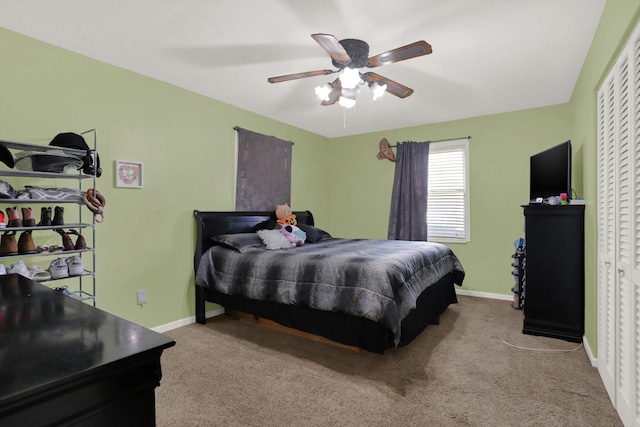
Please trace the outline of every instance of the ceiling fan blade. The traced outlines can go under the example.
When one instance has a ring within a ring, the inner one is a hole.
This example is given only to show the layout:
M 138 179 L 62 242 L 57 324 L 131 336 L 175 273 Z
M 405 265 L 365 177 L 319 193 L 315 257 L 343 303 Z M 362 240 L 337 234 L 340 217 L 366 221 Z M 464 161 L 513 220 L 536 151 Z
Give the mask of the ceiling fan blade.
M 310 77 L 323 75 L 327 75 L 332 74 L 338 72 L 338 70 L 318 70 L 316 71 L 304 72 L 291 74 L 268 78 L 268 83 L 275 83 L 292 80 Z
M 329 94 L 329 100 L 327 101 L 322 101 L 321 104 L 322 106 L 326 106 L 335 104 L 338 100 L 341 94 L 342 90 L 341 86 L 340 81 L 339 79 L 335 79 L 331 84 L 332 90 Z
M 372 68 L 420 56 L 426 55 L 432 53 L 432 49 L 430 45 L 424 41 L 420 41 L 388 51 L 372 57 L 368 58 L 366 66 Z
M 324 48 L 331 57 L 331 58 L 337 62 L 350 62 L 351 58 L 348 54 L 344 48 L 340 43 L 333 35 L 325 34 L 312 34 L 311 37 L 322 47 Z
M 362 74 L 363 79 L 370 84 L 376 82 L 387 85 L 386 91 L 400 98 L 405 98 L 411 95 L 414 91 L 410 88 L 387 78 L 372 72 L 368 72 Z

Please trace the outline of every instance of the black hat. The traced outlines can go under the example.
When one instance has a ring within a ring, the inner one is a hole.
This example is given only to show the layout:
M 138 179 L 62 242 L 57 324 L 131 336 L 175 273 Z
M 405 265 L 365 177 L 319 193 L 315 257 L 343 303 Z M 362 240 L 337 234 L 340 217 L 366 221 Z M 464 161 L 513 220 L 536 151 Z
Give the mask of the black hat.
M 14 168 L 14 165 L 15 166 L 13 157 L 7 147 L 6 147 L 2 144 L 0 144 L 0 161 L 1 161 L 6 164 L 9 168 Z
M 82 136 L 71 132 L 64 133 L 61 133 L 55 136 L 49 144 L 51 146 L 56 146 L 81 150 L 85 150 L 86 153 L 82 167 L 83 172 L 90 175 L 94 174 L 93 160 L 90 149 L 86 142 Z M 97 168 L 95 172 L 96 176 L 100 177 L 102 173 L 100 166 L 100 159 L 96 152 L 96 158 Z

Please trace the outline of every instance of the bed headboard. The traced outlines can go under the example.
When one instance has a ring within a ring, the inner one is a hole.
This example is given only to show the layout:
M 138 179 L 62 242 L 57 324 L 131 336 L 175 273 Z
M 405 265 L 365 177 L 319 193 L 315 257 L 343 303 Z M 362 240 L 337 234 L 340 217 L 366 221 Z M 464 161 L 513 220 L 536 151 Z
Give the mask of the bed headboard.
M 194 266 L 196 270 L 203 253 L 214 244 L 210 237 L 220 234 L 244 233 L 256 231 L 253 228 L 260 223 L 272 219 L 276 220 L 275 211 L 260 211 L 248 212 L 226 211 L 202 211 L 194 210 L 194 214 L 197 234 L 196 239 L 196 245 L 194 257 Z M 297 222 L 309 225 L 314 225 L 314 219 L 311 211 L 294 211 Z

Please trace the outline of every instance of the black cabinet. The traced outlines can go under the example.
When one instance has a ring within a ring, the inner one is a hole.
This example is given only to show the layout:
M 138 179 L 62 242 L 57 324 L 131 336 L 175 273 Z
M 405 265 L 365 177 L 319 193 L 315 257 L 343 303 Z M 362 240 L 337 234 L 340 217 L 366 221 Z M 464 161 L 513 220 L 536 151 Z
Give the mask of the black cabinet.
M 0 427 L 73 426 L 120 426 L 155 426 L 155 388 L 159 385 L 162 375 L 160 361 L 163 350 L 176 344 L 173 339 L 120 318 L 18 275 L 0 275 Z
M 525 279 L 524 322 L 523 333 L 558 338 L 574 342 L 581 342 L 584 330 L 584 205 L 562 205 L 558 206 L 538 205 L 528 205 L 524 207 L 525 223 L 525 254 L 526 258 Z

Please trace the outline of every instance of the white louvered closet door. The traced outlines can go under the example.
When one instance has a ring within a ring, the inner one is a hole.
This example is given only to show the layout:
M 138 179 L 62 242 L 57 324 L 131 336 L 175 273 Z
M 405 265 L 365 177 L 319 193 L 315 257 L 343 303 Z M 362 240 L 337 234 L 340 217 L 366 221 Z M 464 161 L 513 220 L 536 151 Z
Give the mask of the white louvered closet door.
M 640 100 L 640 31 L 636 29 L 598 93 L 598 368 L 606 388 L 623 421 L 626 426 L 640 426 L 640 188 Z
M 598 368 L 604 384 L 611 399 L 615 404 L 616 386 L 616 331 L 617 327 L 615 261 L 616 257 L 615 253 L 616 245 L 615 207 L 616 203 L 615 194 L 616 188 L 615 183 L 616 165 L 614 127 L 614 76 L 609 76 L 598 93 L 598 263 L 597 267 L 598 277 Z

